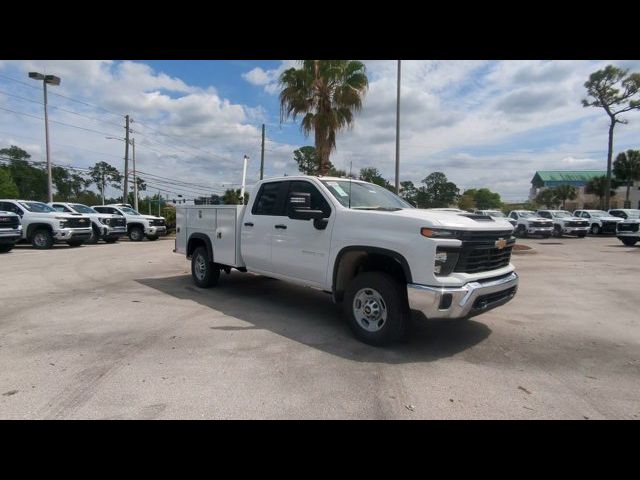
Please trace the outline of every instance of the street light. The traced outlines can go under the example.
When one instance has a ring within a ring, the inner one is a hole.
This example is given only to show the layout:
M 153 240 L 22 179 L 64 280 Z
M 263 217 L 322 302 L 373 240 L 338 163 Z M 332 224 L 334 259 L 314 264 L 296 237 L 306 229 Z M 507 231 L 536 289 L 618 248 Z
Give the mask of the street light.
M 135 156 L 135 138 L 130 139 L 130 143 L 132 146 L 133 173 L 134 191 L 134 209 L 138 212 L 138 187 L 136 175 Z M 104 137 L 107 139 L 112 139 L 126 142 L 126 140 L 121 138 L 111 137 Z M 127 204 L 127 199 L 124 199 L 123 195 L 123 203 Z M 127 173 L 125 171 L 125 176 Z
M 52 175 L 50 157 L 49 135 L 48 128 L 47 94 L 47 84 L 55 86 L 60 85 L 61 80 L 59 77 L 52 75 L 46 75 L 36 72 L 29 72 L 28 77 L 34 79 L 43 81 L 44 97 L 44 109 L 45 129 L 46 149 L 46 153 L 48 177 L 48 201 L 53 203 Z

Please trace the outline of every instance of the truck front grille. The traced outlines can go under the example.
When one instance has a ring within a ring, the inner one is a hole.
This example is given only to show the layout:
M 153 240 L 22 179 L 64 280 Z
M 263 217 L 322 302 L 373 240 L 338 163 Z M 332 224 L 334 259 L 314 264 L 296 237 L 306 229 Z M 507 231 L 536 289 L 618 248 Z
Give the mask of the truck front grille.
M 566 224 L 569 227 L 586 227 L 588 226 L 588 222 L 584 221 L 571 221 Z
M 638 232 L 640 227 L 640 223 L 618 223 L 617 228 L 618 232 Z
M 165 221 L 161 219 L 157 220 L 150 220 L 150 226 L 165 226 Z
M 122 218 L 111 218 L 109 224 L 112 227 L 124 227 L 126 224 L 126 219 Z
M 18 216 L 4 216 L 0 215 L 0 228 L 10 228 L 14 229 L 16 228 L 20 225 L 20 221 Z
M 545 222 L 540 222 L 532 221 L 534 222 L 530 222 L 530 227 L 539 228 L 549 227 L 553 226 L 549 223 Z
M 90 227 L 91 224 L 89 218 L 85 217 L 79 217 L 77 218 L 71 218 L 65 219 L 66 228 L 86 228 Z
M 615 233 L 616 231 L 616 227 L 618 222 L 610 221 L 602 221 L 602 232 L 605 233 Z

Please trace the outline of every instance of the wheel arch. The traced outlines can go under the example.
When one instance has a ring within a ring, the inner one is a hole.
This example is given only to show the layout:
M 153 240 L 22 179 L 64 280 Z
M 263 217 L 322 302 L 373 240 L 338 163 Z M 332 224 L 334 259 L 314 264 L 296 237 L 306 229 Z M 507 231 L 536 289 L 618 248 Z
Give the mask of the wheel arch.
M 349 281 L 355 277 L 361 271 L 373 271 L 377 270 L 390 273 L 400 280 L 409 283 L 413 282 L 410 267 L 407 261 L 403 255 L 395 251 L 389 249 L 378 247 L 358 245 L 343 247 L 337 255 L 334 263 L 332 281 L 332 292 L 334 301 L 338 302 L 342 300 Z
M 27 230 L 27 234 L 26 236 L 28 240 L 31 240 L 33 235 L 36 230 L 44 228 L 53 234 L 53 229 L 51 225 L 46 223 L 32 223 L 28 225 Z
M 213 249 L 212 245 L 211 240 L 206 234 L 200 233 L 192 233 L 189 237 L 187 242 L 186 257 L 190 258 L 193 253 L 198 246 L 205 246 L 207 250 L 208 258 L 210 262 L 213 262 Z

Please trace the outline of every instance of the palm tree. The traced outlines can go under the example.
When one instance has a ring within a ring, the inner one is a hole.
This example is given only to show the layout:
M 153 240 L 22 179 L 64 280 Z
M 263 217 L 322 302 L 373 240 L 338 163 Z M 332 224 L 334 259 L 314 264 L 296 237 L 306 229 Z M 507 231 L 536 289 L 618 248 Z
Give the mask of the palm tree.
M 562 209 L 565 210 L 565 204 L 566 200 L 576 200 L 578 192 L 575 186 L 569 185 L 558 185 L 554 190 L 555 198 L 562 202 Z
M 303 115 L 301 129 L 306 136 L 313 130 L 315 135 L 315 146 L 320 158 L 320 174 L 325 176 L 329 168 L 330 153 L 336 149 L 336 133 L 346 126 L 351 126 L 353 121 L 353 113 L 361 110 L 363 97 L 368 87 L 365 64 L 354 60 L 302 60 L 300 69 L 290 68 L 282 73 L 279 80 L 282 90 L 280 94 L 281 120 L 291 117 L 295 120 L 298 115 Z
M 616 178 L 622 182 L 626 182 L 626 189 L 625 206 L 629 205 L 629 200 L 630 188 L 634 180 L 640 180 L 640 150 L 630 150 L 618 154 L 613 164 L 613 171 Z
M 585 187 L 585 193 L 596 195 L 599 198 L 600 208 L 604 210 L 603 200 L 606 195 L 607 189 L 607 176 L 598 176 L 600 177 L 595 177 L 588 181 Z M 611 189 L 608 196 L 612 196 L 616 193 Z

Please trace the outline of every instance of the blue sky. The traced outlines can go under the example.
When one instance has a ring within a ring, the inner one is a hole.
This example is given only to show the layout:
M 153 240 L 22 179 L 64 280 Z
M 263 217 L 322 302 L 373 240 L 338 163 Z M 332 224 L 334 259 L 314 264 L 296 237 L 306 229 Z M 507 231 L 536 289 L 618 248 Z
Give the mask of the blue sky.
M 258 179 L 260 124 L 267 123 L 266 175 L 296 174 L 292 151 L 313 141 L 302 136 L 296 123 L 279 124 L 277 76 L 295 61 L 174 61 L 0 61 L 0 121 L 0 148 L 13 144 L 26 148 L 36 161 L 44 158 L 41 88 L 26 76 L 31 69 L 60 75 L 63 85 L 50 88 L 52 157 L 54 162 L 83 168 L 103 159 L 122 169 L 123 143 L 103 138 L 122 135 L 123 114 L 132 115 L 140 170 L 173 180 L 173 196 L 178 191 L 194 196 L 208 189 L 218 192 L 240 181 L 243 154 L 250 155 L 249 181 Z M 401 116 L 401 179 L 417 183 L 433 171 L 442 171 L 462 188 L 489 187 L 511 202 L 525 199 L 535 170 L 604 169 L 606 165 L 607 119 L 602 111 L 582 108 L 583 85 L 590 73 L 610 63 L 640 72 L 640 61 L 403 61 Z M 341 133 L 331 160 L 339 168 L 375 166 L 393 182 L 395 145 L 396 60 L 365 61 L 370 81 L 362 112 L 356 116 L 354 127 Z M 640 148 L 640 113 L 628 113 L 629 124 L 616 126 L 615 149 Z M 158 179 L 155 187 L 170 190 L 169 184 Z

